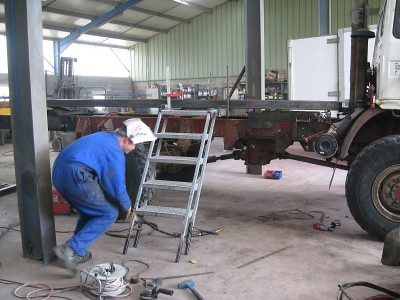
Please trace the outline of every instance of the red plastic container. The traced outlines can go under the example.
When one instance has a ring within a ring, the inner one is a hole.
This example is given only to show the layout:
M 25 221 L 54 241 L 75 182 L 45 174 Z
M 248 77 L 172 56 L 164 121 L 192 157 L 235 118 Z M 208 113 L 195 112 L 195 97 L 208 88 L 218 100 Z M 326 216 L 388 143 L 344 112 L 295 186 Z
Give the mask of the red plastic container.
M 57 190 L 53 188 L 52 192 L 53 204 L 53 211 L 54 213 L 65 214 L 70 214 L 71 212 L 71 207 L 70 205 Z
M 282 171 L 272 170 L 266 170 L 264 173 L 264 178 L 267 179 L 273 179 L 280 180 L 282 177 L 283 173 Z

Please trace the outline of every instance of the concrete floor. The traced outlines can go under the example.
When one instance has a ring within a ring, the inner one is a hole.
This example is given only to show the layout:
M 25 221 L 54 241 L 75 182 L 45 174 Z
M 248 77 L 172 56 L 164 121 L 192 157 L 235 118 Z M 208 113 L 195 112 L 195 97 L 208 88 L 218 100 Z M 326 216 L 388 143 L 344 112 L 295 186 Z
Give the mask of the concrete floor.
M 122 254 L 124 239 L 105 235 L 92 246 L 93 259 L 82 266 L 85 271 L 98 264 L 112 262 L 118 264 L 125 262 L 130 268 L 129 277 L 144 269 L 141 265 L 130 260 L 140 260 L 151 265 L 147 271 L 140 273 L 141 277 L 151 278 L 208 272 L 215 273 L 201 276 L 164 280 L 163 287 L 173 289 L 175 293 L 172 297 L 160 294 L 158 299 L 196 299 L 188 290 L 177 290 L 177 284 L 188 279 L 194 279 L 197 290 L 207 299 L 335 299 L 338 294 L 338 284 L 359 281 L 366 281 L 399 291 L 399 268 L 382 265 L 380 261 L 383 247 L 383 243 L 369 236 L 354 221 L 347 207 L 344 191 L 346 171 L 337 170 L 330 191 L 328 187 L 332 173 L 332 169 L 289 160 L 275 161 L 262 169 L 283 170 L 283 178 L 279 180 L 270 180 L 254 175 L 246 175 L 243 161 L 225 160 L 208 165 L 195 227 L 208 230 L 223 228 L 219 236 L 193 237 L 189 256 L 182 255 L 180 263 L 174 263 L 178 242 L 177 238 L 169 238 L 145 226 L 138 248 L 130 247 L 126 256 Z M 57 262 L 44 266 L 41 261 L 22 258 L 20 232 L 10 231 L 0 238 L 0 278 L 26 283 L 39 282 L 48 284 L 54 287 L 63 287 L 79 284 L 79 276 L 73 277 Z M 313 213 L 314 219 L 299 219 L 300 214 L 282 214 L 289 219 L 265 221 L 256 218 L 287 210 L 320 211 L 326 214 L 325 222 L 340 220 L 341 226 L 333 232 L 314 230 L 311 224 L 319 219 L 320 213 Z M 16 192 L 0 198 L 0 226 L 6 226 L 19 222 Z M 12 145 L 0 146 L 0 182 L 15 183 Z M 74 230 L 77 215 L 56 215 L 57 243 L 63 243 L 71 234 L 62 232 Z M 184 207 L 186 202 L 181 193 L 155 193 L 154 202 L 161 205 L 174 205 Z M 179 223 L 176 219 L 152 218 L 161 228 L 170 232 L 179 231 Z M 355 299 L 362 299 L 382 293 L 364 288 L 355 288 L 347 291 Z M 14 299 L 13 291 L 18 285 L 7 285 L 0 282 L 0 299 Z M 88 299 L 78 290 L 58 294 L 70 299 Z M 139 299 L 139 295 L 144 289 L 141 284 L 131 285 L 134 293 L 127 299 Z M 122 230 L 128 227 L 128 223 L 115 223 L 111 230 Z M 218 140 L 212 144 L 214 153 L 219 153 L 221 144 Z M 50 150 L 52 160 L 58 155 Z M 259 258 L 259 260 L 243 267 L 239 267 Z M 286 249 L 271 255 L 267 255 L 284 248 Z

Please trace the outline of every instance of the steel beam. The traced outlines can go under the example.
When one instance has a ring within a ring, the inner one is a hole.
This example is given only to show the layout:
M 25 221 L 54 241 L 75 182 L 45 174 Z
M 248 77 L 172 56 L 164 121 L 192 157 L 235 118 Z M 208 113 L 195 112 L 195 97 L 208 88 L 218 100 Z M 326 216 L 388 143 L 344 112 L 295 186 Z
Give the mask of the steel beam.
M 88 24 L 71 33 L 66 37 L 60 40 L 59 43 L 60 50 L 60 54 L 68 48 L 68 46 L 78 39 L 82 35 L 94 28 L 98 27 L 106 23 L 127 9 L 140 2 L 144 0 L 127 0 L 127 1 L 119 5 L 110 11 L 101 16 L 100 16 L 93 20 Z
M 111 31 L 99 30 L 93 30 L 85 34 L 89 35 L 107 38 L 110 38 L 122 40 L 134 42 L 146 43 L 147 39 L 131 37 L 124 36 Z M 68 27 L 51 24 L 44 22 L 42 25 L 44 30 L 45 29 L 46 29 L 58 31 L 71 32 L 75 31 L 75 28 Z M 84 42 L 78 42 L 82 44 L 87 44 L 96 45 L 96 43 Z M 108 47 L 123 48 L 130 48 L 128 47 L 124 47 L 108 45 Z M 5 23 L 5 18 L 0 17 L 0 23 Z M 60 41 L 55 39 L 54 39 L 50 39 L 56 42 Z
M 59 76 L 60 72 L 60 57 L 58 41 L 53 41 L 53 58 L 54 74 L 57 76 Z
M 88 33 L 86 33 L 87 35 L 98 36 L 98 37 L 111 38 L 128 41 L 146 43 L 148 39 L 146 39 L 131 37 L 124 36 L 115 32 L 111 31 L 101 30 L 93 30 Z M 68 27 L 49 24 L 45 22 L 44 24 L 43 22 L 43 28 L 46 29 L 60 31 L 68 32 L 72 32 L 76 29 Z
M 307 101 L 271 100 L 254 100 L 250 101 L 238 100 L 229 100 L 229 107 L 232 109 L 259 109 L 274 110 L 278 109 L 283 110 L 338 110 L 340 106 L 339 101 L 315 101 L 311 100 Z M 167 100 L 155 100 L 150 99 L 142 100 L 120 99 L 116 100 L 88 100 L 58 99 L 52 100 L 48 99 L 46 104 L 50 107 L 94 107 L 98 106 L 103 107 L 123 107 L 146 108 L 164 108 L 167 103 Z M 190 108 L 197 109 L 220 108 L 226 108 L 228 103 L 226 100 L 197 100 L 191 99 L 189 100 L 171 100 L 171 104 L 173 108 Z
M 49 7 L 46 8 L 42 10 L 51 13 L 62 15 L 71 16 L 84 19 L 93 20 L 97 18 L 98 16 L 87 14 L 81 13 L 79 12 L 53 8 Z M 167 33 L 167 30 L 162 29 L 138 24 L 134 24 L 129 22 L 114 20 L 113 20 L 108 23 L 112 24 L 119 25 L 128 27 L 151 31 L 159 33 Z
M 150 15 L 174 21 L 181 23 L 190 23 L 190 20 L 179 18 L 171 15 L 167 15 L 167 14 L 154 11 L 137 7 L 131 7 L 130 10 L 139 12 Z M 115 6 L 120 4 L 119 2 L 112 0 L 93 0 L 95 1 L 111 5 Z
M 201 10 L 208 13 L 212 13 L 214 11 L 210 8 L 208 8 L 198 4 L 194 3 L 190 1 L 184 0 L 170 0 L 172 1 L 181 4 Z
M 51 250 L 56 244 L 55 228 L 52 201 L 50 170 L 50 162 L 48 144 L 48 131 L 47 126 L 45 84 L 43 62 L 42 9 L 40 0 L 5 0 L 5 7 L 8 60 L 8 70 L 10 97 L 10 103 L 12 118 L 11 122 L 13 135 L 14 159 L 20 222 L 23 253 L 24 257 L 42 259 L 45 264 L 49 263 L 54 257 Z
M 264 0 L 245 0 L 246 36 L 246 89 L 247 95 L 246 102 L 256 99 L 265 100 L 265 66 L 264 55 L 265 57 L 264 48 Z M 247 165 L 247 174 L 261 174 L 262 166 L 260 165 L 255 166 L 251 165 Z

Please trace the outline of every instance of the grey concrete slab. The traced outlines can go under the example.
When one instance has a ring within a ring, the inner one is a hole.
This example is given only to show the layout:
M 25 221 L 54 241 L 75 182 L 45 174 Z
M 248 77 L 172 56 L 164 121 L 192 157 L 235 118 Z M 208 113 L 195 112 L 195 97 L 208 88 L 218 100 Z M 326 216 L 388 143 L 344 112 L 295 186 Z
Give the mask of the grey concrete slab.
M 383 243 L 369 236 L 354 221 L 347 207 L 344 193 L 345 171 L 337 169 L 330 191 L 328 187 L 332 173 L 332 169 L 289 160 L 277 160 L 262 169 L 282 170 L 284 177 L 280 180 L 265 179 L 261 176 L 245 174 L 245 167 L 241 161 L 225 160 L 208 165 L 195 227 L 208 230 L 224 228 L 218 236 L 193 237 L 189 255 L 182 255 L 180 263 L 174 263 L 178 239 L 166 236 L 145 226 L 137 248 L 130 247 L 126 256 L 122 254 L 124 239 L 105 235 L 92 246 L 93 260 L 81 266 L 86 270 L 97 264 L 111 262 L 118 264 L 126 262 L 132 275 L 144 269 L 141 265 L 130 260 L 140 260 L 150 265 L 149 270 L 139 273 L 141 277 L 161 277 L 204 272 L 215 272 L 208 275 L 176 279 L 164 280 L 163 286 L 174 290 L 174 296 L 160 295 L 157 299 L 195 299 L 188 290 L 177 290 L 177 284 L 187 279 L 194 279 L 197 290 L 207 299 L 336 299 L 339 284 L 357 281 L 367 281 L 393 290 L 400 289 L 398 282 L 399 268 L 382 265 L 380 261 L 383 247 Z M 79 285 L 79 277 L 71 277 L 58 261 L 46 266 L 39 260 L 23 259 L 20 232 L 10 231 L 0 238 L 0 278 L 26 283 L 31 282 L 41 282 L 56 287 Z M 304 215 L 288 214 L 289 219 L 283 220 L 261 221 L 257 217 L 296 209 L 304 212 L 321 211 L 327 215 L 325 221 L 340 220 L 342 225 L 333 232 L 314 230 L 311 224 L 319 219 L 319 213 L 313 213 L 315 219 L 295 219 Z M 0 226 L 18 223 L 16 193 L 0 197 Z M 56 215 L 57 244 L 62 243 L 70 236 L 76 221 L 77 215 Z M 0 146 L 0 180 L 14 182 L 10 145 Z M 185 202 L 184 193 L 163 192 L 154 196 L 155 204 L 178 206 Z M 151 218 L 162 229 L 171 232 L 179 232 L 179 222 L 173 219 Z M 348 290 L 355 299 L 362 299 L 382 293 L 360 288 Z M 18 285 L 8 285 L 0 283 L 0 299 L 14 299 L 13 291 Z M 78 290 L 58 294 L 70 299 L 88 299 Z M 142 284 L 132 285 L 133 293 L 127 299 L 139 299 L 139 295 L 144 289 Z M 111 230 L 123 230 L 128 228 L 128 223 L 115 223 Z M 213 146 L 213 153 L 220 152 L 218 139 Z M 259 260 L 241 268 L 237 267 L 258 259 Z M 57 155 L 50 150 L 52 160 Z M 284 248 L 285 249 L 272 255 L 268 255 Z

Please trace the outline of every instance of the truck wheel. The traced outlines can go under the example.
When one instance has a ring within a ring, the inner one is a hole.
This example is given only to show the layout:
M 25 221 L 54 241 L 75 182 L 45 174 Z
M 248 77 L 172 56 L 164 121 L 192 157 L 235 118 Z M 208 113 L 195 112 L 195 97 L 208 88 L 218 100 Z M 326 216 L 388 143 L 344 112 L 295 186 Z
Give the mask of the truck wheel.
M 357 156 L 353 162 L 347 175 L 346 184 L 346 195 L 349 208 L 356 222 L 366 231 L 372 235 L 382 239 L 392 230 L 400 226 L 400 135 L 394 135 L 385 137 L 375 141 L 363 149 Z
M 137 144 L 135 150 L 125 155 L 126 163 L 125 167 L 126 169 L 126 183 L 127 191 L 131 199 L 132 203 L 132 209 L 135 205 L 138 191 L 141 181 L 146 161 L 147 160 L 148 150 L 144 144 L 140 143 L 141 144 Z M 151 189 L 144 189 L 140 201 L 140 207 L 146 199 L 149 201 L 151 200 L 154 191 Z M 154 166 L 150 164 L 148 173 L 145 180 L 151 179 L 155 171 Z

